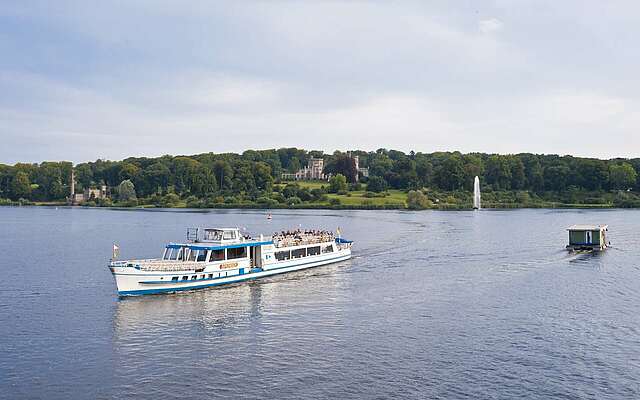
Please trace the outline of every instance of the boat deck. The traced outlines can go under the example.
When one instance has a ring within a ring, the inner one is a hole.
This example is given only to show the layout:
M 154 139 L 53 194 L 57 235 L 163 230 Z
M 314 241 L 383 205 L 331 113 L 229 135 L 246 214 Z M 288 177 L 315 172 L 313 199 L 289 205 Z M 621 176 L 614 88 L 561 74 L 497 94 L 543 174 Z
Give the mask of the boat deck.
M 113 262 L 112 266 L 132 266 L 143 271 L 160 271 L 164 272 L 183 271 L 193 271 L 197 269 L 203 268 L 203 263 L 194 261 L 180 261 L 156 259 L 147 259 L 143 260 L 133 260 Z
M 308 232 L 296 231 L 298 232 L 285 233 L 273 235 L 271 238 L 276 248 L 280 248 L 291 247 L 325 243 L 332 242 L 336 239 L 333 234 L 329 232 Z

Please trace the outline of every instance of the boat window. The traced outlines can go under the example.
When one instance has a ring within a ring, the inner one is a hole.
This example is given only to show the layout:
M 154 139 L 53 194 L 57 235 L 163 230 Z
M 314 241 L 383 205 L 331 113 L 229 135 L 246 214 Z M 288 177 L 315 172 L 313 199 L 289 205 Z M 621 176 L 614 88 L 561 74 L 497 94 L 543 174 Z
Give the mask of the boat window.
M 192 280 L 196 280 L 197 279 L 197 275 L 193 275 L 191 278 Z
M 222 240 L 222 231 L 220 230 L 211 229 L 208 229 L 204 230 L 204 240 L 218 241 Z
M 276 259 L 279 261 L 287 260 L 291 258 L 290 251 L 278 251 L 280 252 L 276 252 L 275 255 Z
M 230 231 L 224 231 L 223 238 L 225 240 L 229 240 L 236 239 L 236 232 L 234 231 L 228 230 Z
M 307 248 L 307 255 L 312 256 L 312 255 L 316 255 L 320 254 L 320 246 L 314 246 L 316 247 L 311 247 Z
M 227 258 L 229 259 L 246 258 L 247 256 L 247 247 L 241 247 L 237 248 L 231 248 L 227 249 Z
M 177 281 L 179 277 L 178 276 L 174 276 L 173 278 L 172 276 L 172 281 Z
M 203 262 L 207 260 L 207 250 L 199 250 L 199 252 L 197 258 L 198 263 L 199 262 Z
M 296 249 L 291 251 L 291 254 L 292 258 L 298 258 L 305 257 L 306 255 L 306 249 L 304 248 L 300 248 L 302 249 Z
M 209 257 L 209 261 L 211 262 L 216 261 L 220 261 L 224 260 L 224 251 L 223 249 L 221 250 L 212 250 Z
M 213 278 L 213 274 L 208 274 L 208 279 L 212 279 Z
M 188 280 L 188 276 L 184 276 L 183 275 L 182 280 L 186 280 L 184 281 Z
M 331 245 L 327 245 L 329 246 L 325 246 L 322 250 L 323 253 L 328 253 L 333 252 L 333 246 Z
M 196 250 L 189 249 L 188 261 L 195 261 L 196 259 L 196 255 L 198 251 Z
M 181 261 L 184 259 L 185 248 L 180 248 L 178 251 L 177 255 L 176 260 Z

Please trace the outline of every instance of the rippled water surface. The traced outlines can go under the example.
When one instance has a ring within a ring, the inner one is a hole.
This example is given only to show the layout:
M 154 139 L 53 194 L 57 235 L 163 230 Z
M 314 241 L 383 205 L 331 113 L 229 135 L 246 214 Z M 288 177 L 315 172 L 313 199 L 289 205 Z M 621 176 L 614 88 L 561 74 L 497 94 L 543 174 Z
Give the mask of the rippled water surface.
M 56 399 L 117 398 L 155 399 L 160 398 L 368 398 L 579 398 L 640 398 L 640 211 L 590 211 L 536 210 L 465 212 L 276 211 L 271 222 L 259 211 L 142 211 L 0 207 L 0 248 L 2 272 L 0 295 L 0 397 Z M 239 226 L 258 234 L 298 227 L 334 229 L 340 225 L 344 236 L 356 241 L 353 260 L 229 287 L 177 294 L 118 299 L 107 265 L 113 241 L 121 245 L 122 257 L 157 257 L 165 242 L 182 240 L 187 226 Z M 569 256 L 564 250 L 567 226 L 574 223 L 609 223 L 612 248 L 602 255 Z

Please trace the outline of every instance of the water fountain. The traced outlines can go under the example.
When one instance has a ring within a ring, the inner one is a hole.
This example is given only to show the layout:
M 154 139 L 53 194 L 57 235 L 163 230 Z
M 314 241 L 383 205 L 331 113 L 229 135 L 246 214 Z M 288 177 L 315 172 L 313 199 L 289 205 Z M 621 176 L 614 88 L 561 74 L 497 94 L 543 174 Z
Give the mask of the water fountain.
M 477 175 L 474 180 L 474 188 L 473 207 L 476 211 L 477 210 L 481 208 L 481 204 L 480 183 L 479 178 Z

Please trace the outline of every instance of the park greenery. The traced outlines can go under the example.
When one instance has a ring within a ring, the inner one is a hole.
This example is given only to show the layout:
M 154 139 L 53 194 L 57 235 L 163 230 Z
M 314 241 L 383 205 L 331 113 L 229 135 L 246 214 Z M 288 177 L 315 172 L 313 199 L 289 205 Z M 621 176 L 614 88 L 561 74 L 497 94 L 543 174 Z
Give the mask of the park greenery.
M 372 152 L 354 151 L 350 154 L 338 151 L 331 154 L 294 148 L 268 150 L 248 150 L 241 154 L 226 153 L 222 154 L 207 153 L 190 156 L 172 156 L 127 158 L 121 161 L 100 160 L 73 165 L 69 162 L 20 163 L 13 165 L 0 165 L 0 205 L 35 204 L 65 204 L 70 191 L 71 171 L 75 170 L 76 192 L 106 184 L 110 194 L 108 198 L 91 198 L 82 205 L 90 206 L 223 208 L 354 208 L 377 209 L 462 209 L 471 207 L 474 176 L 480 176 L 484 207 L 640 207 L 640 158 L 606 160 L 568 156 L 529 154 L 515 154 L 509 155 L 449 152 L 419 153 L 382 149 Z M 306 165 L 310 157 L 324 157 L 325 173 L 333 176 L 327 181 L 280 181 L 282 172 L 294 172 Z M 368 167 L 369 177 L 359 176 L 353 157 L 359 155 L 360 167 Z

